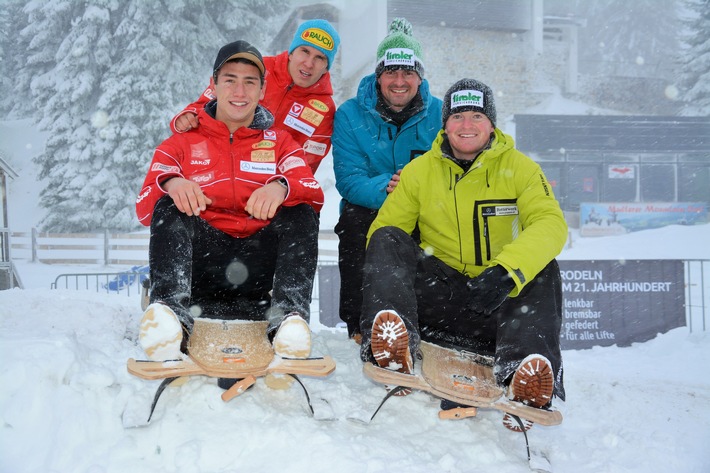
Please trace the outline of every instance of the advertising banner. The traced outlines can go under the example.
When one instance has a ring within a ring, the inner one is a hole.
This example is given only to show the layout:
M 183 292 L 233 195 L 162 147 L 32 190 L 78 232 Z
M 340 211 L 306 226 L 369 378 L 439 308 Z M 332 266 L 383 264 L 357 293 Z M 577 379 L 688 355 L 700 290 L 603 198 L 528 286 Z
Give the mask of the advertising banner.
M 678 260 L 641 260 L 627 261 L 606 260 L 602 261 L 559 261 L 563 285 L 563 315 L 561 343 L 563 349 L 578 349 L 612 345 L 627 346 L 634 342 L 643 342 L 671 329 L 685 325 L 685 296 L 683 262 Z
M 597 346 L 627 346 L 632 343 L 650 340 L 657 335 L 686 324 L 684 262 L 679 260 L 629 260 L 625 261 L 607 260 L 586 261 L 559 260 L 563 287 L 561 345 L 563 349 L 585 349 Z M 319 322 L 328 327 L 344 326 L 338 316 L 338 305 L 340 280 L 337 265 L 318 267 Z
M 661 227 L 669 225 L 690 225 L 708 223 L 708 213 L 707 204 L 702 202 L 678 202 L 676 203 L 580 203 L 580 236 L 603 236 L 623 234 L 629 232 Z

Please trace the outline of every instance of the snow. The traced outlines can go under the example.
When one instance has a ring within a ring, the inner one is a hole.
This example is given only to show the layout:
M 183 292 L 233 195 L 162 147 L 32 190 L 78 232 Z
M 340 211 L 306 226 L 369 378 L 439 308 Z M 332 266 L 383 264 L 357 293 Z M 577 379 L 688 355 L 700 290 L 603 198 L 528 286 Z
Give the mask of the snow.
M 144 357 L 136 341 L 141 314 L 139 297 L 48 289 L 48 281 L 65 269 L 17 260 L 26 289 L 0 291 L 0 401 L 2 421 L 0 472 L 211 472 L 260 471 L 329 472 L 336 466 L 341 473 L 390 471 L 393 467 L 408 472 L 528 472 L 523 436 L 502 428 L 500 412 L 480 411 L 477 418 L 452 421 L 438 420 L 438 401 L 423 392 L 389 400 L 369 426 L 349 418 L 369 418 L 386 391 L 363 376 L 356 346 L 343 330 L 320 328 L 314 335 L 314 353 L 333 356 L 338 369 L 326 379 L 303 377 L 318 416 L 335 420 L 317 420 L 311 417 L 303 393 L 297 383 L 283 391 L 270 390 L 260 379 L 253 388 L 225 404 L 215 379 L 196 376 L 181 386 L 167 388 L 148 427 L 124 428 L 121 415 L 145 415 L 158 382 L 139 379 L 126 372 L 126 359 Z M 531 446 L 547 454 L 556 472 L 705 472 L 710 470 L 710 382 L 705 374 L 710 353 L 710 339 L 705 331 L 690 332 L 683 326 L 642 344 L 564 352 L 567 402 L 555 402 L 566 418 L 559 427 L 534 427 L 529 433 Z M 675 226 L 612 237 L 576 238 L 561 257 L 573 259 L 664 257 L 709 259 L 710 224 L 691 227 Z

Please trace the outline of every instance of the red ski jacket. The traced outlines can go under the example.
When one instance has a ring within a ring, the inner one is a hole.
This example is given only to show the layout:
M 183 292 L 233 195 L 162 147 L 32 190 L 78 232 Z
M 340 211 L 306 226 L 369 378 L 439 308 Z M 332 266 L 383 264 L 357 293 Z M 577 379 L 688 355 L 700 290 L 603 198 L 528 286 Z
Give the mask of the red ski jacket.
M 322 160 L 330 150 L 334 116 L 336 107 L 332 97 L 333 91 L 328 71 L 312 86 L 305 88 L 295 85 L 288 71 L 288 52 L 284 51 L 280 55 L 263 57 L 266 70 L 266 86 L 265 97 L 261 102 L 275 117 L 274 128 L 285 130 L 303 147 L 307 161 L 314 174 Z M 172 119 L 170 126 L 173 133 L 179 133 L 175 128 L 175 120 L 187 112 L 196 114 L 206 103 L 215 98 L 209 85 L 196 102 L 189 105 Z
M 322 207 L 324 199 L 323 191 L 306 164 L 303 151 L 287 132 L 268 128 L 271 123 L 271 115 L 259 105 L 253 126 L 258 122 L 265 123 L 265 129 L 241 127 L 231 135 L 226 125 L 210 116 L 203 107 L 198 111 L 199 127 L 184 133 L 173 135 L 160 144 L 155 152 L 141 190 L 136 201 L 136 210 L 139 221 L 149 227 L 156 202 L 167 193 L 159 184 L 170 177 L 183 177 L 199 184 L 203 192 L 213 202 L 199 215 L 214 227 L 235 237 L 245 237 L 253 234 L 269 224 L 270 220 L 253 219 L 245 210 L 246 203 L 253 191 L 277 179 L 284 178 L 288 184 L 288 191 L 283 206 L 293 206 L 303 203 L 310 204 L 318 213 Z

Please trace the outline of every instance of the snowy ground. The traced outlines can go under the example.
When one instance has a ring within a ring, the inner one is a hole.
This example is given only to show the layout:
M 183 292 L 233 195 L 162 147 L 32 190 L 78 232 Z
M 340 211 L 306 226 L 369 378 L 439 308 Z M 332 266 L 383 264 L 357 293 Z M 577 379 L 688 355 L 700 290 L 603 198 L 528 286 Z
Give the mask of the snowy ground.
M 58 268 L 18 261 L 26 290 L 0 291 L 0 410 L 2 417 L 0 472 L 187 472 L 196 473 L 262 471 L 365 473 L 398 470 L 408 472 L 528 472 L 523 436 L 503 429 L 499 412 L 480 411 L 478 418 L 455 421 L 438 420 L 438 400 L 421 393 L 390 400 L 369 426 L 349 421 L 348 416 L 372 412 L 385 391 L 362 376 L 356 347 L 341 330 L 320 329 L 315 337 L 315 352 L 332 355 L 338 367 L 327 379 L 304 378 L 318 413 L 324 414 L 321 398 L 328 401 L 337 420 L 319 421 L 309 416 L 303 393 L 297 385 L 286 391 L 272 391 L 259 381 L 254 389 L 225 404 L 215 380 L 197 377 L 178 388 L 168 388 L 159 402 L 154 420 L 148 427 L 124 429 L 122 412 L 148 405 L 157 384 L 130 376 L 125 369 L 126 358 L 143 356 L 135 338 L 140 314 L 139 298 L 47 289 Z M 529 433 L 531 445 L 546 452 L 557 472 L 710 472 L 710 384 L 706 360 L 710 358 L 710 337 L 704 332 L 691 333 L 681 327 L 648 342 L 624 348 L 612 347 L 564 352 L 567 403 L 556 403 L 566 418 L 560 427 L 536 427 Z M 570 258 L 633 257 L 634 249 L 643 246 L 647 255 L 672 238 L 678 251 L 709 260 L 710 224 L 698 227 L 672 227 L 616 237 L 578 239 L 564 254 Z M 665 252 L 666 257 L 689 257 Z

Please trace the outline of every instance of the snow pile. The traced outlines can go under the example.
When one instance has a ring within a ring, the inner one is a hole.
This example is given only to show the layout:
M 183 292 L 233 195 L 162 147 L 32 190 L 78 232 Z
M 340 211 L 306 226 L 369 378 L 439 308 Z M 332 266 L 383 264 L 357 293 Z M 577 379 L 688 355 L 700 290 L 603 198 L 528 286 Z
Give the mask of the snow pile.
M 369 426 L 347 418 L 370 416 L 386 391 L 363 377 L 355 343 L 348 340 L 344 331 L 320 330 L 314 337 L 314 353 L 330 354 L 338 364 L 335 373 L 324 379 L 303 377 L 317 412 L 336 419 L 322 422 L 310 417 L 304 395 L 296 383 L 288 391 L 271 391 L 261 380 L 249 391 L 225 404 L 214 379 L 196 376 L 180 387 L 169 387 L 159 402 L 151 425 L 127 430 L 122 423 L 123 410 L 146 412 L 158 383 L 129 376 L 124 365 L 129 357 L 143 357 L 136 341 L 140 312 L 138 297 L 112 296 L 83 292 L 31 289 L 0 291 L 0 401 L 2 421 L 0 472 L 220 472 L 253 471 L 330 472 L 336 464 L 340 473 L 390 471 L 394 465 L 403 472 L 528 472 L 523 436 L 503 429 L 500 412 L 480 411 L 477 418 L 455 421 L 438 420 L 439 401 L 423 393 L 391 399 Z M 531 446 L 548 454 L 556 472 L 632 471 L 645 472 L 705 472 L 710 468 L 707 446 L 710 436 L 710 381 L 705 376 L 710 350 L 710 339 L 703 333 L 689 335 L 683 327 L 645 343 L 625 348 L 611 347 L 564 353 L 568 402 L 558 404 L 566 420 L 558 427 L 535 427 L 530 433 Z

